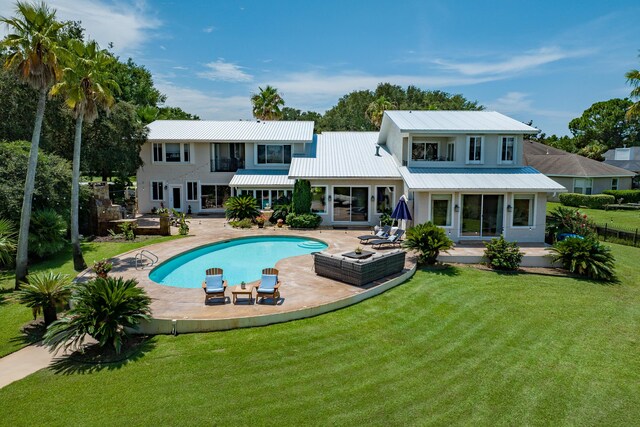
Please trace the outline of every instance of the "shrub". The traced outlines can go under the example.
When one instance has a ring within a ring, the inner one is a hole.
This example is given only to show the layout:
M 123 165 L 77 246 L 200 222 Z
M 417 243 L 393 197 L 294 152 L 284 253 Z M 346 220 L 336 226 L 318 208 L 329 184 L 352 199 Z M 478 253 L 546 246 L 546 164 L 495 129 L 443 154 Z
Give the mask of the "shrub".
M 135 240 L 135 229 L 137 228 L 137 224 L 133 222 L 124 222 L 120 224 L 120 230 L 125 240 Z
M 403 246 L 418 253 L 418 263 L 430 265 L 435 263 L 440 252 L 450 250 L 453 246 L 453 241 L 449 238 L 444 230 L 430 222 L 419 224 L 407 230 L 406 237 Z
M 640 203 L 640 190 L 606 190 L 602 192 L 605 194 L 612 195 L 615 199 L 617 201 L 621 199 L 623 203 Z
M 260 214 L 257 201 L 253 196 L 236 196 L 234 197 L 230 197 L 225 203 L 225 215 L 227 219 L 240 220 L 247 219 L 253 219 Z
M 64 238 L 64 233 L 66 229 L 66 224 L 62 217 L 53 209 L 44 209 L 33 213 L 30 224 L 29 238 L 29 252 L 41 258 L 44 258 L 55 254 L 64 248 L 66 242 Z
M 560 242 L 555 243 L 551 249 L 554 262 L 560 261 L 564 268 L 575 274 L 598 280 L 611 281 L 615 279 L 615 260 L 609 247 L 602 244 L 593 238 L 568 238 Z
M 281 203 L 274 204 L 273 209 L 274 211 L 270 220 L 273 223 L 277 223 L 278 219 L 279 220 L 285 221 L 288 214 L 293 211 L 293 206 L 291 202 L 286 199 Z
M 298 215 L 302 215 L 311 213 L 311 207 L 312 199 L 310 182 L 307 180 L 296 180 L 294 186 L 292 201 L 293 203 L 293 212 Z
M 52 323 L 57 320 L 57 308 L 65 305 L 71 296 L 71 281 L 69 276 L 50 271 L 46 273 L 29 274 L 28 279 L 28 283 L 21 284 L 20 288 L 17 292 L 17 298 L 19 302 L 33 309 L 34 320 L 42 311 L 44 318 L 45 326 L 49 326 Z
M 562 204 L 566 206 L 577 207 L 585 207 L 593 209 L 604 209 L 606 205 L 615 203 L 616 201 L 614 196 L 605 194 L 590 195 L 586 195 L 575 193 L 563 193 L 559 195 L 559 199 Z
M 394 219 L 390 216 L 392 212 L 391 209 L 386 209 L 380 216 L 380 225 L 382 226 L 389 225 L 387 226 L 392 226 L 394 221 Z
M 580 214 L 578 210 L 561 206 L 557 206 L 549 215 L 547 222 L 547 231 L 555 236 L 563 233 L 576 234 L 586 237 L 597 237 L 595 225 L 586 215 Z
M 241 228 L 243 229 L 252 228 L 253 224 L 251 220 L 249 219 L 241 219 L 243 220 L 231 221 L 228 223 L 234 228 Z
M 6 219 L 0 218 L 0 266 L 5 265 L 12 265 L 14 254 L 17 247 L 17 236 L 15 228 L 12 222 Z
M 106 259 L 105 259 L 98 261 L 94 261 L 93 267 L 92 268 L 95 273 L 100 277 L 106 277 L 108 273 L 112 270 L 113 266 L 113 263 Z
M 286 223 L 292 228 L 305 228 L 309 229 L 318 227 L 322 221 L 322 219 L 319 215 L 311 213 L 298 215 L 299 214 L 291 213 L 286 217 Z
M 520 249 L 516 242 L 507 242 L 502 235 L 498 238 L 494 238 L 489 242 L 484 243 L 486 247 L 484 254 L 488 261 L 487 265 L 492 268 L 498 270 L 503 270 L 512 271 L 518 269 L 522 260 L 524 253 L 520 251 Z
M 189 226 L 190 221 L 188 221 L 186 214 L 183 212 L 178 212 L 174 210 L 173 215 L 175 223 L 179 230 L 179 235 L 185 236 L 189 234 L 190 227 Z
M 72 307 L 65 316 L 51 325 L 45 334 L 44 341 L 55 350 L 62 347 L 66 350 L 78 350 L 86 336 L 90 336 L 97 340 L 100 348 L 120 353 L 122 345 L 128 337 L 128 328 L 134 328 L 139 322 L 150 318 L 150 306 L 151 300 L 143 289 L 138 287 L 136 279 L 110 278 L 98 278 L 78 286 L 72 298 Z

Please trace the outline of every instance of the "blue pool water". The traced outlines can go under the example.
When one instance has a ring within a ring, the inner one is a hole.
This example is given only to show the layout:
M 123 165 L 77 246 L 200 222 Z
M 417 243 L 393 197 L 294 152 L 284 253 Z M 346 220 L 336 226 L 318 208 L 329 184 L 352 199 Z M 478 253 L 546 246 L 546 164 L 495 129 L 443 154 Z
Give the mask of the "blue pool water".
M 260 279 L 262 269 L 274 267 L 276 262 L 284 258 L 312 253 L 326 249 L 327 245 L 322 242 L 305 238 L 282 236 L 255 237 L 236 239 L 205 246 L 186 252 L 163 263 L 150 272 L 149 277 L 155 282 L 165 285 L 186 288 L 200 288 L 207 268 L 218 267 L 224 269 L 224 277 L 230 286 L 238 284 L 244 281 L 248 283 Z

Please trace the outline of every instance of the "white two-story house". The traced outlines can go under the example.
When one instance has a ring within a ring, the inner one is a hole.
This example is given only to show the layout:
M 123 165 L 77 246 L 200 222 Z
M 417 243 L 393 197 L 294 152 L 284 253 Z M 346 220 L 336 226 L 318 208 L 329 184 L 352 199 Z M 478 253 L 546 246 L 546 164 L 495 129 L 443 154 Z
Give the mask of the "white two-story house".
M 263 207 L 291 194 L 296 179 L 306 179 L 311 182 L 313 198 L 312 210 L 323 217 L 322 226 L 378 225 L 381 214 L 391 212 L 401 194 L 407 195 L 415 223 L 431 221 L 444 228 L 454 241 L 486 239 L 504 234 L 507 239 L 525 242 L 542 242 L 544 238 L 546 195 L 567 190 L 531 167 L 523 166 L 523 140 L 526 135 L 537 133 L 536 129 L 496 112 L 478 111 L 387 111 L 384 115 L 380 132 L 328 132 L 313 136 L 313 122 L 272 122 L 158 121 L 151 124 L 149 138 L 141 152 L 145 165 L 138 172 L 139 212 L 148 212 L 161 205 L 191 212 L 222 212 L 224 200 L 232 195 L 252 194 Z

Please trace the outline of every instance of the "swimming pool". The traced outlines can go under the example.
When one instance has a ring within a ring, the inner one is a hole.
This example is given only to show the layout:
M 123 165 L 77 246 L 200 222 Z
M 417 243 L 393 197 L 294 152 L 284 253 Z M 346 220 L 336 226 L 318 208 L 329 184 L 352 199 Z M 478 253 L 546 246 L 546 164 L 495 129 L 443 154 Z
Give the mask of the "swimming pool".
M 323 242 L 307 238 L 284 236 L 261 236 L 235 239 L 203 246 L 176 256 L 161 264 L 150 272 L 149 278 L 158 284 L 184 288 L 200 288 L 205 275 L 206 268 L 217 267 L 224 269 L 224 277 L 230 286 L 238 284 L 244 281 L 248 283 L 260 279 L 262 269 L 274 267 L 277 261 L 286 258 L 324 250 L 328 246 Z

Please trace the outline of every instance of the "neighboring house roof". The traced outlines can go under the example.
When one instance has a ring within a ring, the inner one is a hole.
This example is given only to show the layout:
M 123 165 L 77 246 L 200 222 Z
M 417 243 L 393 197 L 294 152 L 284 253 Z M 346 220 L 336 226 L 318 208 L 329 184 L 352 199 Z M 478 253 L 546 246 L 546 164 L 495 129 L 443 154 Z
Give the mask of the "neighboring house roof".
M 635 174 L 640 174 L 640 160 L 605 160 L 604 163 L 613 166 L 621 168 L 634 173 Z
M 212 142 L 216 141 L 225 142 L 311 142 L 313 135 L 314 121 L 218 121 L 206 120 L 200 121 L 178 120 L 157 120 L 148 125 L 149 132 L 148 139 L 152 141 L 201 141 Z
M 441 190 L 456 191 L 524 191 L 547 192 L 562 192 L 567 191 L 564 187 L 531 167 L 499 168 L 415 168 L 401 167 L 400 172 L 408 187 L 412 190 L 422 190 L 437 191 Z
M 235 174 L 231 180 L 229 186 L 234 187 L 244 187 L 244 188 L 261 186 L 266 187 L 293 187 L 295 181 L 288 178 L 288 170 L 255 170 L 239 169 Z
M 385 111 L 382 122 L 379 142 L 386 141 L 388 132 L 394 123 L 402 132 L 436 134 L 451 133 L 455 134 L 466 133 L 521 133 L 533 134 L 538 133 L 539 130 L 497 112 L 493 111 Z
M 317 136 L 317 140 L 311 145 L 309 157 L 293 157 L 288 177 L 309 179 L 316 178 L 361 178 L 365 179 L 378 178 L 400 178 L 397 165 L 389 152 L 382 147 L 378 150 L 380 155 L 376 155 L 376 148 L 378 136 L 378 132 L 326 132 Z
M 569 153 L 559 149 L 545 145 L 535 141 L 525 141 L 523 143 L 524 161 L 525 165 L 531 166 L 546 175 L 560 177 L 564 176 L 569 177 L 594 178 L 601 177 L 623 177 L 634 176 L 635 174 L 626 170 L 609 164 L 584 157 L 577 154 Z

